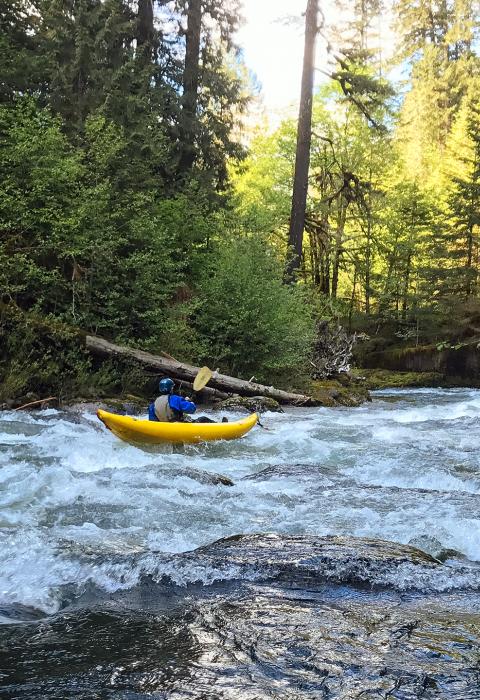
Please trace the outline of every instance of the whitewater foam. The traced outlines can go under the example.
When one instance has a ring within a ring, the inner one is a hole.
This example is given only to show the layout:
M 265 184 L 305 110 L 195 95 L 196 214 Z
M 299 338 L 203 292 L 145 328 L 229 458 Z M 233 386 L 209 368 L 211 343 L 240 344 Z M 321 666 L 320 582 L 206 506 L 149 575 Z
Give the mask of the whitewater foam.
M 161 569 L 158 558 L 162 553 L 174 556 L 232 534 L 272 531 L 288 534 L 337 534 L 375 537 L 406 543 L 414 537 L 433 534 L 445 548 L 457 550 L 476 562 L 480 558 L 480 462 L 478 456 L 480 391 L 411 390 L 381 393 L 373 403 L 354 409 L 294 409 L 284 414 L 268 414 L 263 418 L 270 431 L 255 430 L 240 441 L 145 451 L 119 441 L 99 423 L 94 414 L 73 415 L 51 409 L 30 414 L 7 412 L 0 416 L 0 599 L 51 610 L 58 604 L 58 590 L 67 585 L 85 585 L 89 580 L 106 589 L 137 584 L 142 576 Z M 154 560 L 120 565 L 111 559 L 111 552 L 121 553 L 123 548 L 149 551 Z M 100 553 L 100 564 L 78 563 L 66 540 Z M 202 474 L 223 474 L 236 484 L 228 487 L 212 480 L 197 478 Z

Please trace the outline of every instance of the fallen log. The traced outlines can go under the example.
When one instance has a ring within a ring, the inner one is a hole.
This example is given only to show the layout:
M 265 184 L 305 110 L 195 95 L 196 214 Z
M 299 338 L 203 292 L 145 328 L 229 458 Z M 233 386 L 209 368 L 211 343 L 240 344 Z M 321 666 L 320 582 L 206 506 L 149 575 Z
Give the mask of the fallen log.
M 57 396 L 51 396 L 46 398 L 33 401 L 22 405 L 18 407 L 13 409 L 13 411 L 19 411 L 24 409 L 35 405 L 47 403 L 53 400 L 57 400 Z
M 218 401 L 223 401 L 231 398 L 235 395 L 231 393 L 226 393 L 210 387 L 204 387 L 200 390 L 196 391 L 193 386 L 193 382 L 182 379 L 178 379 L 177 381 L 179 388 L 186 390 L 191 394 L 195 393 L 198 400 L 197 403 L 208 403 Z M 163 372 L 159 373 L 158 371 L 145 371 L 146 376 L 153 378 L 158 378 Z M 161 357 L 169 357 L 177 362 L 179 362 L 166 353 L 161 352 Z
M 232 398 L 233 394 L 224 392 L 210 387 L 205 387 L 196 392 L 193 387 L 193 383 L 180 378 L 176 378 L 178 386 L 180 390 L 187 390 L 191 397 L 194 393 L 196 397 L 196 403 L 209 403 L 219 401 L 223 401 Z
M 116 357 L 133 359 L 146 368 L 166 376 L 170 376 L 174 379 L 192 384 L 199 368 L 167 357 L 154 355 L 144 351 L 114 344 L 100 337 L 87 335 L 85 339 L 85 345 L 88 351 L 97 356 L 104 357 Z M 209 388 L 223 394 L 236 394 L 242 396 L 265 396 L 274 399 L 280 403 L 301 406 L 312 406 L 319 405 L 318 401 L 309 396 L 288 392 L 254 382 L 250 382 L 215 372 L 209 382 Z

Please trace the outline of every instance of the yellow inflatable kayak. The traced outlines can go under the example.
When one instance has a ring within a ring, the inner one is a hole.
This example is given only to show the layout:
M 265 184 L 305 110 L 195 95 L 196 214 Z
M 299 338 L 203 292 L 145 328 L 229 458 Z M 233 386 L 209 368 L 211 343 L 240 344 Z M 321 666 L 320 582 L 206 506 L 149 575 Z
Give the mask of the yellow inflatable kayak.
M 99 409 L 96 414 L 103 424 L 118 437 L 128 442 L 147 444 L 170 443 L 199 443 L 205 441 L 239 439 L 255 426 L 258 420 L 258 414 L 254 413 L 241 420 L 225 423 L 203 423 L 157 422 L 126 416 L 114 414 Z

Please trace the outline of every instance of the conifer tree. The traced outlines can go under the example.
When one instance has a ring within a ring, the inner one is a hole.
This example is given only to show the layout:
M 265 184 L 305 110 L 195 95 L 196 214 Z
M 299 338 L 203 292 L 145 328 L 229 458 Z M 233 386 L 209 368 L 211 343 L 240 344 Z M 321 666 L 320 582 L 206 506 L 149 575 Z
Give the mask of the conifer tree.
M 447 145 L 446 171 L 447 179 L 447 218 L 442 238 L 437 242 L 436 259 L 443 260 L 440 289 L 443 294 L 458 294 L 466 298 L 478 292 L 478 244 L 480 228 L 480 99 L 478 91 L 479 84 L 477 80 L 471 86 L 458 114 Z
M 236 118 L 246 104 L 244 85 L 234 66 L 236 58 L 229 63 L 229 56 L 236 57 L 237 51 L 233 38 L 240 20 L 238 0 L 176 0 L 180 25 L 185 36 L 185 45 L 182 49 L 181 110 L 179 117 L 179 150 L 177 174 L 188 181 L 190 177 L 200 179 L 214 190 L 223 190 L 227 180 L 226 157 L 238 157 L 242 155 L 242 149 L 231 137 Z
M 444 45 L 448 30 L 452 20 L 452 12 L 451 3 L 446 0 L 395 0 L 394 5 L 397 29 L 400 39 L 400 54 L 402 59 L 412 60 L 423 55 L 425 49 L 428 45 L 439 46 Z
M 480 23 L 477 0 L 418 0 L 414 3 L 399 0 L 395 5 L 397 16 L 397 25 L 401 39 L 398 59 L 410 61 L 412 87 L 404 100 L 398 133 L 399 138 L 403 145 L 410 177 L 419 177 L 428 182 L 435 181 L 439 172 L 441 156 L 456 113 L 466 93 L 470 81 L 480 68 L 479 59 L 472 53 L 472 46 L 477 36 Z
M 303 236 L 304 232 L 310 158 L 312 114 L 315 50 L 318 27 L 318 15 L 319 9 L 318 0 L 308 0 L 305 15 L 305 37 L 299 114 L 297 130 L 297 142 L 290 222 L 288 239 L 289 253 L 286 263 L 285 274 L 285 280 L 289 283 L 293 282 L 296 272 L 299 268 L 303 251 Z
M 19 93 L 24 94 L 28 92 L 41 81 L 41 69 L 37 56 L 36 31 L 38 19 L 32 5 L 28 5 L 22 0 L 0 0 L 0 102 L 10 101 Z

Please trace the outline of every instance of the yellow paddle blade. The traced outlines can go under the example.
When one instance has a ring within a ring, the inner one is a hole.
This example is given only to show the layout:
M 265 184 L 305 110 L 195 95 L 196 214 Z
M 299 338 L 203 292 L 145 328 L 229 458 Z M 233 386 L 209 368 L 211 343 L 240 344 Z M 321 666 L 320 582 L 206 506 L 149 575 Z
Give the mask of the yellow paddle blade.
M 196 376 L 194 381 L 193 386 L 194 391 L 199 391 L 205 387 L 208 382 L 211 378 L 213 373 L 207 366 L 203 366 L 198 372 Z

